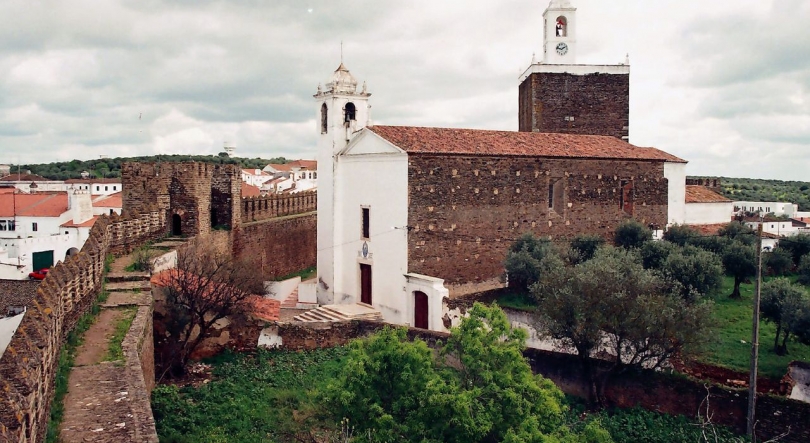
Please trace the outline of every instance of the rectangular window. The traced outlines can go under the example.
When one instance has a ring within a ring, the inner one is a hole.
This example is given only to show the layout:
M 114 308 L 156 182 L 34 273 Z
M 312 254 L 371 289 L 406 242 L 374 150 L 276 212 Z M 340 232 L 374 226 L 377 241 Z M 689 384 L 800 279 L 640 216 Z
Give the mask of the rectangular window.
M 561 178 L 551 178 L 549 183 L 548 196 L 548 202 L 549 212 L 562 216 L 564 214 L 565 202 L 565 181 Z
M 633 181 L 627 180 L 622 180 L 621 182 L 620 199 L 619 206 L 622 211 L 629 215 L 633 215 L 634 205 L 633 199 L 634 195 L 634 185 Z
M 362 208 L 362 239 L 370 239 L 370 208 Z
M 35 221 L 33 224 L 32 222 L 32 231 L 38 231 L 38 225 Z

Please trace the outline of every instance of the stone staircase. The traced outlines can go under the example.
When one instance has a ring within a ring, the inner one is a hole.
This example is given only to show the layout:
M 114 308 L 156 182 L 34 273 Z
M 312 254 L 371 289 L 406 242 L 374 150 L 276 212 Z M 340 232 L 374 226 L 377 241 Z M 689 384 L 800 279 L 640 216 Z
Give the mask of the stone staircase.
M 281 309 L 296 309 L 298 302 L 298 288 L 296 287 L 291 293 L 281 304 Z
M 355 304 L 337 305 L 325 305 L 307 311 L 292 318 L 296 321 L 305 322 L 336 322 L 354 320 L 362 320 L 383 321 L 381 313 L 368 304 L 360 303 Z

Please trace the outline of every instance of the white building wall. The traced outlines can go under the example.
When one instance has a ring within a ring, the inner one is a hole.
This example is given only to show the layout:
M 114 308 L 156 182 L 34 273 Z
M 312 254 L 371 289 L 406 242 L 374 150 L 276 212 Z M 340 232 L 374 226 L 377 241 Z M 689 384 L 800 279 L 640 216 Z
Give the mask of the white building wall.
M 760 212 L 763 214 L 772 213 L 777 216 L 785 215 L 791 217 L 798 212 L 798 205 L 788 202 L 766 202 L 744 201 L 734 201 L 732 209 L 737 208 L 740 210 L 747 212 Z
M 686 164 L 682 163 L 664 162 L 664 176 L 668 181 L 668 225 L 677 224 L 686 224 L 686 219 L 685 189 L 686 183 Z
M 335 209 L 336 239 L 334 293 L 335 303 L 355 303 L 360 301 L 360 263 L 372 266 L 372 305 L 381 312 L 385 321 L 402 324 L 410 321 L 404 276 L 407 272 L 407 166 L 407 155 L 403 153 L 365 154 L 339 156 L 337 164 L 336 203 Z M 370 239 L 362 240 L 362 207 L 369 207 L 370 223 Z M 386 143 L 376 137 L 364 137 L 365 146 Z M 364 242 L 368 248 L 368 253 L 364 255 L 363 249 Z
M 703 224 L 712 224 L 727 223 L 731 221 L 730 211 L 732 208 L 732 202 L 703 203 L 689 203 L 685 204 L 685 219 L 684 224 L 692 225 Z

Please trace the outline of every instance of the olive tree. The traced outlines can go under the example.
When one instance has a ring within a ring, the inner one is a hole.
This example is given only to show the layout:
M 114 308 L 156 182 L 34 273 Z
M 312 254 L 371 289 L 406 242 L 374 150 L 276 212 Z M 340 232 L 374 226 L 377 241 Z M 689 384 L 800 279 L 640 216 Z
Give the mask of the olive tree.
M 722 259 L 723 265 L 727 274 L 731 275 L 734 279 L 734 288 L 729 298 L 737 299 L 741 299 L 740 285 L 744 280 L 755 275 L 756 271 L 756 246 L 748 245 L 738 241 L 733 241 L 723 252 Z
M 635 253 L 618 248 L 605 247 L 598 250 L 591 260 L 572 266 L 566 266 L 563 261 L 552 255 L 543 258 L 551 272 L 545 273 L 532 288 L 532 294 L 538 305 L 537 327 L 547 335 L 576 350 L 584 370 L 591 378 L 591 399 L 594 404 L 601 405 L 605 386 L 612 375 L 628 367 L 659 368 L 674 354 L 698 351 L 709 341 L 710 305 L 706 303 L 691 303 L 678 294 L 670 292 L 670 286 L 658 273 L 644 269 Z M 599 350 L 610 356 L 599 371 L 592 358 Z
M 774 345 L 774 351 L 780 356 L 788 353 L 787 345 L 788 339 L 791 333 L 803 334 L 800 330 L 806 317 L 810 314 L 810 302 L 805 291 L 801 286 L 795 285 L 785 278 L 777 278 L 763 284 L 761 291 L 762 298 L 761 305 L 764 319 L 775 324 L 776 330 Z
M 644 243 L 652 240 L 652 231 L 641 223 L 635 220 L 628 220 L 619 225 L 616 229 L 614 235 L 614 245 L 628 249 L 640 248 Z

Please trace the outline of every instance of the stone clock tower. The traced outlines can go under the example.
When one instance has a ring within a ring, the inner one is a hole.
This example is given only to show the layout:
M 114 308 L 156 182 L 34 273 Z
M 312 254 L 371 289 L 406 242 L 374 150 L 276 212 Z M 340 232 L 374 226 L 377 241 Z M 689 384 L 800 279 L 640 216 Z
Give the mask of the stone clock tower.
M 543 15 L 544 21 L 542 62 L 533 62 L 520 77 L 519 96 L 519 130 L 525 132 L 546 132 L 612 136 L 625 140 L 629 140 L 629 61 L 615 65 L 589 65 L 577 64 L 577 34 L 576 9 L 570 0 L 551 0 Z

